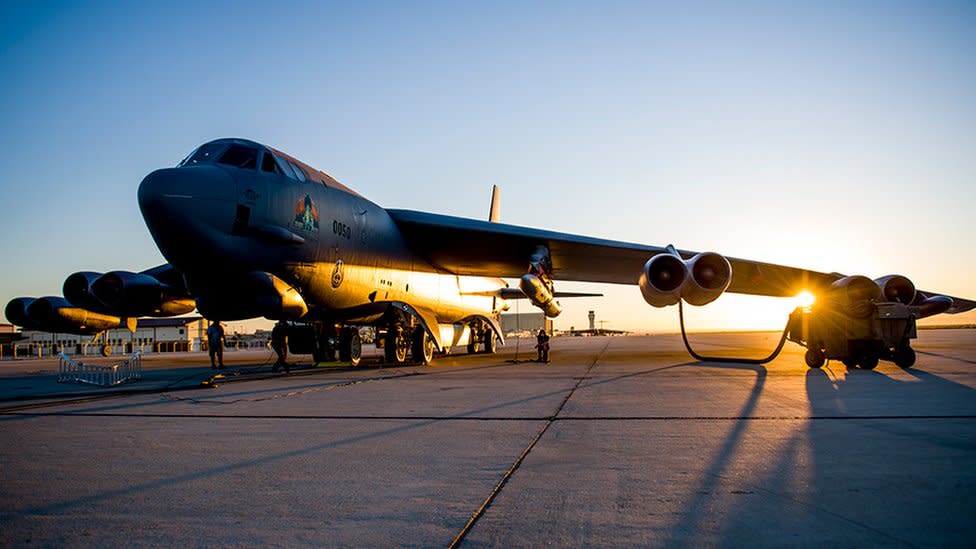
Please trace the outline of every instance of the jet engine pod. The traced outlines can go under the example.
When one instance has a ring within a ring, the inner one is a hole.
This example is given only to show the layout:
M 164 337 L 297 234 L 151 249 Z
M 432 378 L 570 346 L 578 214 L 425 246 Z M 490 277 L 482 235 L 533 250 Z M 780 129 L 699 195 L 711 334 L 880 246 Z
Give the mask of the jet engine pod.
M 35 300 L 35 298 L 29 297 L 20 297 L 12 299 L 6 306 L 5 311 L 6 318 L 12 323 L 26 329 L 36 329 L 35 324 L 31 321 L 27 311 L 30 306 Z
M 697 306 L 702 306 L 715 300 L 727 289 L 731 282 L 732 270 L 730 262 L 722 255 L 712 252 L 703 252 L 696 255 L 686 262 L 687 269 L 690 275 L 682 289 L 681 296 L 687 303 Z
M 94 295 L 91 291 L 91 285 L 104 273 L 83 271 L 74 273 L 67 278 L 64 283 L 62 288 L 64 297 L 72 304 L 81 307 L 96 309 L 105 306 Z
M 655 307 L 664 307 L 676 304 L 681 298 L 682 288 L 689 275 L 687 266 L 678 256 L 668 253 L 664 253 L 653 256 L 644 264 L 638 283 L 639 287 L 646 302 Z
M 194 301 L 148 274 L 123 271 L 112 271 L 97 278 L 90 284 L 90 293 L 120 316 L 174 316 L 191 312 L 194 307 Z
M 48 296 L 35 299 L 31 302 L 26 311 L 29 322 L 34 328 L 42 331 L 71 333 L 76 334 L 92 334 L 120 326 L 122 320 L 116 316 L 102 314 L 87 310 L 73 305 L 63 298 L 54 296 Z
M 882 297 L 882 289 L 876 282 L 864 276 L 856 275 L 842 278 L 833 282 L 827 295 L 826 304 L 831 308 L 856 318 L 865 318 L 871 315 L 875 309 L 874 303 Z
M 915 305 L 919 306 L 919 318 L 924 318 L 948 311 L 953 305 L 953 299 L 948 296 L 934 295 L 936 296 L 928 296 L 916 301 Z M 920 298 L 924 296 L 924 294 L 919 293 Z
M 881 289 L 882 294 L 887 302 L 898 302 L 907 305 L 911 304 L 915 300 L 916 290 L 914 284 L 905 276 L 892 274 L 874 280 Z

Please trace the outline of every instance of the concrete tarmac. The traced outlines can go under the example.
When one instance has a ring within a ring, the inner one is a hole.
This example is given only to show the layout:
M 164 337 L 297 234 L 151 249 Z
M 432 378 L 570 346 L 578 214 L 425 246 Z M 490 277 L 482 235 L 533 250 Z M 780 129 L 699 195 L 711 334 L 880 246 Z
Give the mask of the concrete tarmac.
M 512 341 L 496 355 L 445 356 L 428 366 L 346 368 L 331 366 L 272 375 L 270 353 L 226 353 L 230 368 L 214 389 L 203 385 L 213 374 L 205 355 L 150 357 L 144 363 L 146 379 L 109 390 L 55 383 L 52 361 L 0 362 L 0 547 L 262 546 L 379 547 L 585 546 L 589 547 L 806 546 L 976 546 L 976 331 L 934 330 L 920 333 L 917 366 L 906 371 L 884 361 L 875 371 L 849 370 L 836 361 L 816 371 L 805 367 L 801 348 L 788 343 L 780 357 L 765 366 L 731 365 L 691 360 L 678 336 L 555 338 L 550 365 L 511 361 L 531 358 L 531 343 Z M 701 354 L 765 355 L 776 345 L 778 333 L 693 335 L 691 340 Z

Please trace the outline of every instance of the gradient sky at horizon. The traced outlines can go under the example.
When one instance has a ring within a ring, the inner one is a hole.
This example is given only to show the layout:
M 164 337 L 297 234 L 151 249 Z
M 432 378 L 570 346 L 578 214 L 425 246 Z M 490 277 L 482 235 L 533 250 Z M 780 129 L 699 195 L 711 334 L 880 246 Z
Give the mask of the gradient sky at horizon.
M 976 5 L 972 2 L 396 2 L 169 2 L 168 3 L 16 1 L 0 4 L 0 186 L 5 200 L 0 201 L 0 304 L 20 295 L 58 294 L 65 276 L 77 270 L 145 269 L 163 262 L 139 214 L 134 194 L 141 178 L 154 169 L 175 164 L 198 144 L 222 136 L 247 137 L 277 147 L 328 173 L 385 207 L 407 208 L 478 218 L 486 217 L 491 184 L 501 186 L 503 222 L 628 241 L 695 249 L 831 272 L 868 275 L 905 274 L 923 288 L 975 299 L 973 236 L 976 232 Z M 677 326 L 675 309 L 655 310 L 644 303 L 637 288 L 562 283 L 558 290 L 603 291 L 606 297 L 564 301 L 557 328 L 586 326 L 586 311 L 593 308 L 609 328 L 671 332 Z M 690 324 L 702 329 L 780 328 L 791 303 L 726 295 L 712 306 L 690 312 Z M 969 314 L 939 319 L 948 322 L 976 320 Z

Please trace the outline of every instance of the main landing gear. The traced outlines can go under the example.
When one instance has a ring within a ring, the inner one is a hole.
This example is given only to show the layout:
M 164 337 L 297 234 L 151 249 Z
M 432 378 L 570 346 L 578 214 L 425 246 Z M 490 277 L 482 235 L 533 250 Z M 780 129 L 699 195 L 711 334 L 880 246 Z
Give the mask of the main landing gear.
M 384 350 L 384 361 L 389 364 L 400 365 L 407 363 L 409 357 L 410 362 L 422 365 L 430 364 L 433 359 L 436 348 L 435 341 L 422 324 L 412 317 L 399 311 L 391 311 L 387 318 L 385 330 L 381 325 L 377 335 L 377 344 L 381 343 Z
M 469 341 L 467 345 L 467 354 L 474 354 L 479 352 L 478 348 L 480 343 L 483 353 L 488 354 L 494 354 L 497 349 L 497 339 L 495 334 L 491 327 L 481 324 L 471 324 L 470 331 Z
M 362 343 L 358 328 L 351 326 L 345 326 L 317 324 L 313 326 L 315 333 L 315 341 L 311 351 L 313 359 L 316 363 L 336 361 L 337 355 L 340 361 L 350 363 L 354 368 L 360 364 L 362 356 Z M 301 352 L 292 345 L 292 352 Z

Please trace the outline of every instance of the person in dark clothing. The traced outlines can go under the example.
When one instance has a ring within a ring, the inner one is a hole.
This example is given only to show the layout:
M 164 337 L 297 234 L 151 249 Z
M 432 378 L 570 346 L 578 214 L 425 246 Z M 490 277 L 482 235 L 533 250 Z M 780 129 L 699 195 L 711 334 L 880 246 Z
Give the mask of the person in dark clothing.
M 544 363 L 549 363 L 549 357 L 550 343 L 549 345 L 550 336 L 546 333 L 545 329 L 540 329 L 537 336 L 537 347 L 538 355 L 537 362 Z
M 271 335 L 271 345 L 277 356 L 277 360 L 273 367 L 273 371 L 276 372 L 283 368 L 287 374 L 291 371 L 287 362 L 287 342 L 288 338 L 287 329 L 287 324 L 283 321 L 278 321 L 273 328 Z
M 211 364 L 212 369 L 224 369 L 223 359 L 224 331 L 220 321 L 215 321 L 207 328 L 208 343 L 208 347 Z M 215 363 L 215 358 L 217 359 Z

